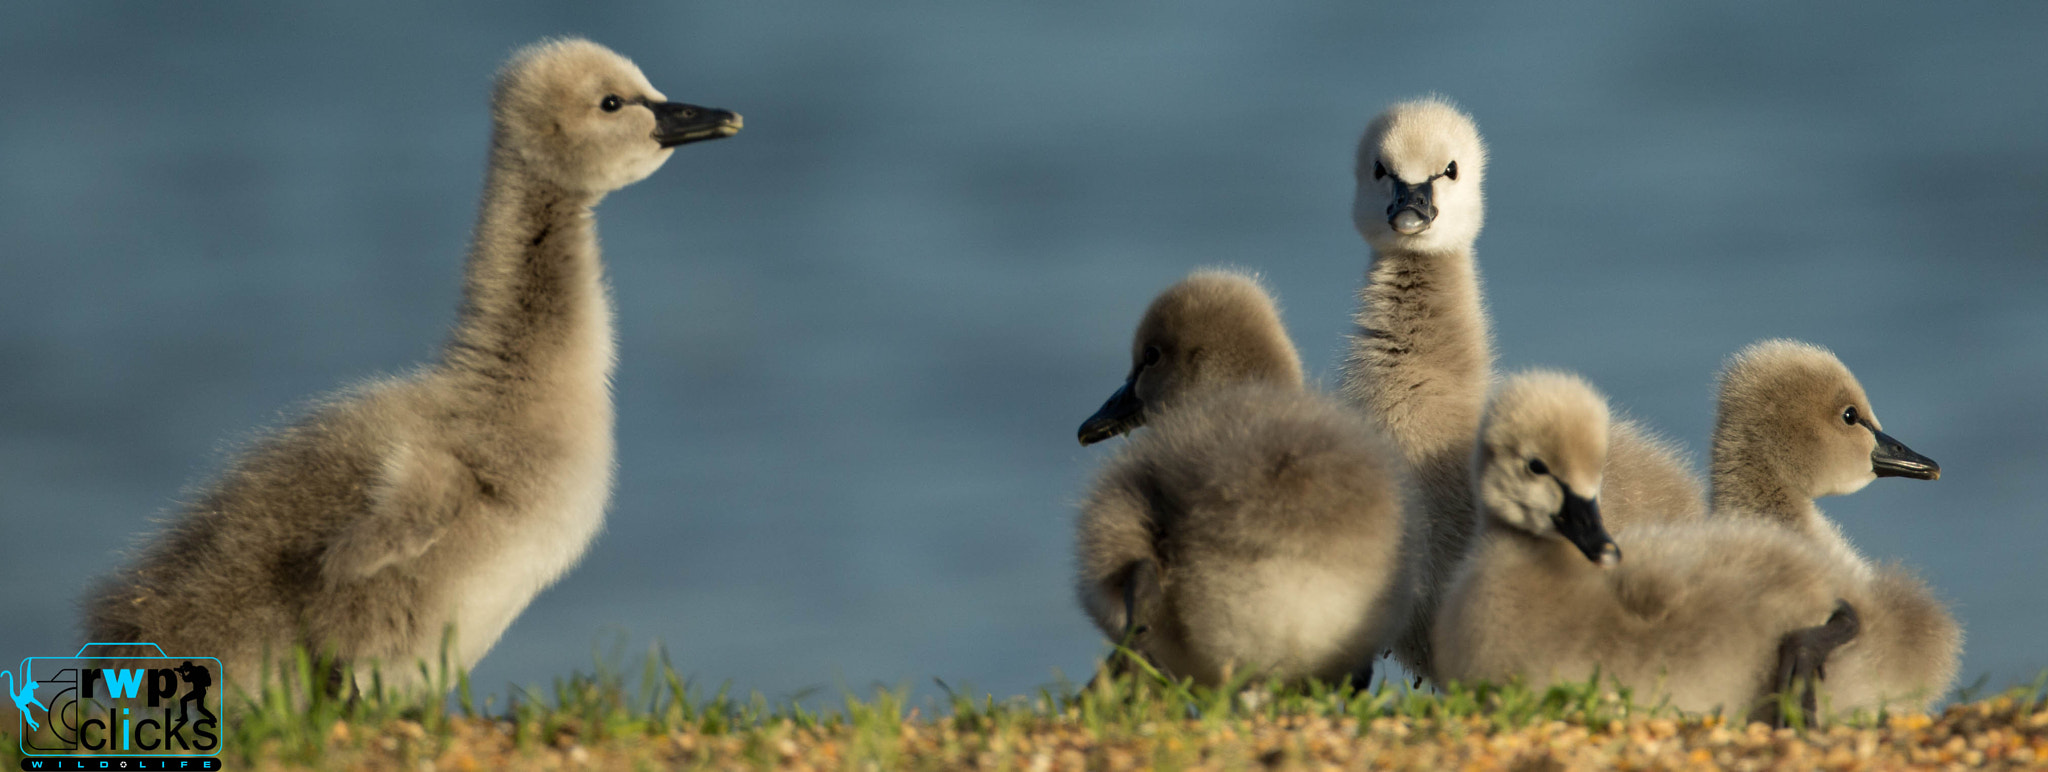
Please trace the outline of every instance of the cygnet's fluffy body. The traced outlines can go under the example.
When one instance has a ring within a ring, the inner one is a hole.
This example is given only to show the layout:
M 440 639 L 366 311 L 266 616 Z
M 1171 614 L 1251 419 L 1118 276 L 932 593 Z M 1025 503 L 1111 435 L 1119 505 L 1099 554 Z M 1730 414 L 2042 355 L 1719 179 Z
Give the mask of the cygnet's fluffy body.
M 1470 541 L 1476 520 L 1469 494 L 1469 462 L 1474 438 L 1493 378 L 1492 344 L 1472 247 L 1484 222 L 1483 182 L 1488 154 L 1473 120 L 1443 100 L 1428 98 L 1393 105 L 1367 126 L 1355 162 L 1354 225 L 1373 250 L 1345 370 L 1344 394 L 1377 422 L 1412 467 L 1421 491 L 1427 537 L 1420 596 L 1407 634 L 1394 651 L 1402 662 L 1418 674 L 1430 675 L 1429 629 L 1436 604 Z M 1612 421 L 1610 483 L 1616 522 L 1691 520 L 1704 511 L 1704 490 L 1677 448 L 1636 423 Z
M 1481 529 L 1441 607 L 1434 639 L 1440 678 L 1464 682 L 1524 679 L 1536 688 L 1600 676 L 1631 688 L 1638 701 L 1668 700 L 1682 710 L 1748 712 L 1779 690 L 1780 650 L 1788 635 L 1830 624 L 1853 581 L 1848 567 L 1777 528 L 1735 521 L 1646 524 L 1619 533 L 1620 548 L 1604 531 L 1597 502 L 1602 496 L 1609 418 L 1604 398 L 1575 376 L 1539 371 L 1512 377 L 1499 388 L 1480 432 L 1474 460 L 1474 496 L 1484 515 Z M 1829 676 L 1840 673 L 1839 659 L 1824 659 Z
M 1798 341 L 1768 340 L 1751 345 L 1729 359 L 1720 376 L 1720 398 L 1713 444 L 1713 505 L 1717 517 L 1779 525 L 1855 568 L 1872 600 L 1860 607 L 1865 632 L 1836 656 L 1857 665 L 1831 671 L 1828 690 L 1839 707 L 1925 708 L 1951 688 L 1957 674 L 1963 635 L 1958 623 L 1915 572 L 1897 563 L 1871 564 L 1813 502 L 1818 497 L 1856 492 L 1881 475 L 1935 480 L 1940 466 L 1884 433 L 1864 390 L 1849 369 L 1828 350 Z
M 1706 488 L 1694 468 L 1693 459 L 1676 443 L 1636 420 L 1616 417 L 1609 424 L 1609 453 L 1604 471 L 1606 482 L 1603 488 L 1603 516 L 1611 529 L 1620 530 L 1643 524 L 1678 524 L 1701 521 L 1708 510 Z
M 304 417 L 255 439 L 219 478 L 198 489 L 126 568 L 102 580 L 85 603 L 85 632 L 92 641 L 152 641 L 170 652 L 218 656 L 239 689 L 252 688 L 262 662 L 302 646 L 337 657 L 359 676 L 380 661 L 387 685 L 417 677 L 417 660 L 436 661 L 445 629 L 456 631 L 452 665 L 467 668 L 479 660 L 533 597 L 576 563 L 601 526 L 613 479 L 612 322 L 591 210 L 606 193 L 655 172 L 680 144 L 736 132 L 737 115 L 665 101 L 631 62 L 594 43 L 572 39 L 540 43 L 516 54 L 496 81 L 491 162 L 468 262 L 462 312 L 441 360 L 405 377 L 370 382 L 316 402 Z
M 1138 330 L 1128 382 L 1081 431 L 1085 442 L 1144 426 L 1101 471 L 1082 508 L 1078 526 L 1078 589 L 1083 606 L 1105 634 L 1118 640 L 1134 629 L 1133 646 L 1170 674 L 1213 686 L 1235 676 L 1333 680 L 1363 673 L 1405 622 L 1412 596 L 1414 539 L 1407 507 L 1410 496 L 1399 457 L 1356 412 L 1303 389 L 1299 361 L 1268 295 L 1249 276 L 1204 270 L 1170 288 L 1153 302 Z

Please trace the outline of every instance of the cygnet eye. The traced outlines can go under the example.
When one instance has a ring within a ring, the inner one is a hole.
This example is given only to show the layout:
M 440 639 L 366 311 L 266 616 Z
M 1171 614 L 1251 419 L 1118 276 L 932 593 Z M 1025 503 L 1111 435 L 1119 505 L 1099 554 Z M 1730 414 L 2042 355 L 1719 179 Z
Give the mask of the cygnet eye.
M 1457 162 L 1451 161 L 1447 166 L 1444 172 L 1444 176 L 1455 181 L 1458 177 Z
M 1545 475 L 1549 474 L 1549 467 L 1540 459 L 1536 459 L 1532 458 L 1528 463 L 1528 468 L 1531 473 L 1537 475 Z
M 1161 350 L 1156 346 L 1148 346 L 1144 353 L 1142 364 L 1147 367 L 1155 365 L 1161 357 Z
M 1851 405 L 1844 409 L 1841 417 L 1845 424 L 1855 426 L 1859 421 L 1860 416 L 1859 412 L 1855 406 Z
M 603 98 L 600 104 L 601 109 L 606 112 L 617 112 L 623 105 L 623 101 L 616 95 L 608 95 Z
M 1382 162 L 1376 160 L 1373 174 L 1375 181 L 1385 177 L 1387 173 Z

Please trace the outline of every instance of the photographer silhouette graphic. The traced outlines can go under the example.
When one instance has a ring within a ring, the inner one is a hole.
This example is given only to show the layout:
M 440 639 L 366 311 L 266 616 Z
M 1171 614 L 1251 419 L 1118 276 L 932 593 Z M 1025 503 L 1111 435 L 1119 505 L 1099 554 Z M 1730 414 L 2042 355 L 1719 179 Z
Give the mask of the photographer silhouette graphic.
M 187 660 L 173 670 L 185 680 L 188 690 L 179 701 L 180 721 L 189 721 L 189 709 L 196 707 L 205 720 L 213 720 L 217 717 L 206 708 L 204 700 L 206 693 L 212 682 L 211 675 L 206 669 Z

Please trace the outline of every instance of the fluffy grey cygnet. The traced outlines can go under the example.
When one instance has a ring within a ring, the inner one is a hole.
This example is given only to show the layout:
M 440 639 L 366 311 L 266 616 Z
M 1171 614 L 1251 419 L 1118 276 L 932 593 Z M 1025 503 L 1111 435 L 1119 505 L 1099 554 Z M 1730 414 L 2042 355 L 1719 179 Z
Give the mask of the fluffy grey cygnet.
M 478 662 L 533 597 L 576 563 L 601 526 L 614 478 L 614 415 L 609 383 L 615 360 L 612 318 L 592 213 L 606 193 L 653 174 L 681 144 L 732 135 L 742 124 L 734 113 L 667 101 L 630 61 L 588 40 L 542 41 L 515 54 L 496 79 L 489 167 L 469 257 L 459 321 L 439 361 L 403 377 L 371 382 L 322 399 L 300 419 L 257 438 L 219 477 L 199 488 L 121 570 L 103 579 L 84 603 L 84 632 L 92 641 L 152 641 L 171 652 L 218 656 L 238 689 L 253 689 L 260 665 L 300 644 L 339 658 L 357 677 L 379 661 L 387 684 L 418 677 L 417 660 L 436 661 L 446 627 L 456 630 L 452 664 L 466 668 Z
M 1957 676 L 1963 636 L 1959 623 L 1913 570 L 1896 563 L 1871 564 L 1845 537 L 1837 525 L 1815 505 L 1814 498 L 1857 492 L 1879 476 L 1931 480 L 1940 478 L 1940 465 L 1883 432 L 1866 393 L 1850 370 L 1825 348 L 1790 340 L 1763 340 L 1732 356 L 1722 372 L 1712 460 L 1713 503 L 1716 516 L 1779 524 L 1856 567 L 1874 600 L 1860 608 L 1865 633 L 1837 656 L 1869 663 L 1843 669 L 1829 680 L 1829 692 L 1841 706 L 1924 709 L 1948 691 Z
M 1439 678 L 1465 682 L 1522 679 L 1538 690 L 1557 683 L 1583 682 L 1596 674 L 1631 688 L 1635 699 L 1695 712 L 1722 710 L 1737 714 L 1775 705 L 1774 694 L 1793 691 L 1815 708 L 1814 678 L 1855 678 L 1863 664 L 1842 657 L 1858 636 L 1858 611 L 1869 599 L 1858 591 L 1853 568 L 1781 528 L 1733 519 L 1642 525 L 1608 536 L 1600 512 L 1609 418 L 1604 398 L 1577 376 L 1536 370 L 1510 378 L 1499 388 L 1479 433 L 1472 485 L 1484 522 L 1444 599 L 1433 636 Z
M 1487 150 L 1471 118 L 1441 98 L 1426 98 L 1392 105 L 1368 126 L 1357 149 L 1353 223 L 1373 250 L 1345 368 L 1344 393 L 1378 423 L 1412 466 L 1422 492 L 1427 532 L 1426 564 L 1420 579 L 1421 595 L 1406 636 L 1395 648 L 1396 656 L 1415 673 L 1430 676 L 1429 629 L 1436 604 L 1477 523 L 1469 493 L 1469 463 L 1473 441 L 1494 375 L 1492 345 L 1472 246 L 1483 226 Z M 1705 509 L 1703 488 L 1676 447 L 1634 421 L 1612 420 L 1608 475 L 1610 518 L 1618 522 L 1694 520 Z
M 1288 680 L 1366 678 L 1372 662 L 1407 620 L 1419 538 L 1401 458 L 1356 411 L 1305 390 L 1298 356 L 1267 293 L 1250 276 L 1202 270 L 1156 297 L 1134 335 L 1130 375 L 1121 389 L 1079 431 L 1084 445 L 1143 427 L 1101 471 L 1083 504 L 1078 525 L 1078 590 L 1083 607 L 1106 636 L 1125 639 L 1168 674 L 1213 686 L 1237 675 Z

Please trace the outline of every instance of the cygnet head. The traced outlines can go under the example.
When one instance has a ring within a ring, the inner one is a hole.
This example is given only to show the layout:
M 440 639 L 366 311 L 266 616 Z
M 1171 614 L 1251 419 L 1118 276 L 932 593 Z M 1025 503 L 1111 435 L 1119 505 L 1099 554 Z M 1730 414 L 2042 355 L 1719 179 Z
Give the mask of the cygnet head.
M 1939 479 L 1940 465 L 1884 433 L 1860 383 L 1835 355 L 1822 347 L 1791 340 L 1767 340 L 1750 345 L 1730 358 L 1719 377 L 1719 401 L 1715 439 L 1717 464 L 1765 465 L 1792 491 L 1808 498 L 1856 492 L 1878 477 L 1894 476 L 1928 480 Z
M 1589 559 L 1603 567 L 1618 564 L 1622 553 L 1604 529 L 1597 504 L 1607 452 L 1609 413 L 1604 397 L 1578 376 L 1553 371 L 1535 370 L 1513 375 L 1496 388 L 1480 429 L 1473 467 L 1475 494 L 1484 514 L 1514 528 L 1539 537 L 1567 539 Z
M 1192 392 L 1229 384 L 1263 382 L 1297 388 L 1304 382 L 1300 359 L 1281 322 L 1275 301 L 1253 275 L 1225 270 L 1202 270 L 1173 285 L 1155 298 L 1140 322 L 1132 344 L 1132 365 L 1125 383 L 1078 431 L 1083 446 L 1123 434 L 1144 425 L 1147 415 Z
M 493 97 L 494 145 L 523 163 L 523 168 L 540 178 L 573 191 L 602 194 L 643 179 L 659 168 L 679 145 L 734 135 L 742 126 L 741 117 L 728 111 L 667 101 L 631 61 L 591 41 L 571 38 L 543 41 L 518 51 L 499 73 Z
M 1356 157 L 1353 219 L 1357 230 L 1376 251 L 1440 252 L 1469 248 L 1481 229 L 1484 214 L 1482 185 L 1486 162 L 1486 148 L 1471 118 L 1438 96 L 1394 104 L 1371 122 L 1361 140 Z

